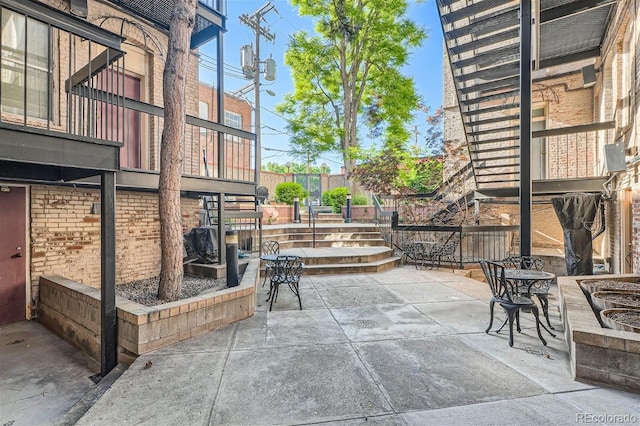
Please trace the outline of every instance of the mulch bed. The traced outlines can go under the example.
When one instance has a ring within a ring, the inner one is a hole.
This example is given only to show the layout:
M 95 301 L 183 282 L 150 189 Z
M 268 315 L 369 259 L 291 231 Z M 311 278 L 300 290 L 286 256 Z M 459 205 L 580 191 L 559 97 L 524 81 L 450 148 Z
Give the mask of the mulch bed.
M 612 292 L 607 294 L 602 294 L 598 297 L 614 303 L 618 305 L 625 305 L 623 307 L 640 308 L 640 293 L 635 294 L 631 293 L 616 293 Z
M 640 328 L 640 312 L 621 312 L 617 313 L 609 314 L 609 318 L 621 323 L 627 324 L 633 327 Z
M 157 297 L 159 282 L 159 277 L 149 279 L 140 280 L 118 285 L 116 287 L 116 295 L 141 304 L 147 306 L 156 306 L 167 302 Z M 197 296 L 205 290 L 213 289 L 215 291 L 227 288 L 226 282 L 226 278 L 217 279 L 184 274 L 180 299 L 185 299 L 191 297 Z
M 597 291 L 604 291 L 627 290 L 635 290 L 640 291 L 640 283 L 636 282 L 625 281 L 619 280 L 586 280 L 581 282 L 581 286 L 586 289 L 590 293 Z

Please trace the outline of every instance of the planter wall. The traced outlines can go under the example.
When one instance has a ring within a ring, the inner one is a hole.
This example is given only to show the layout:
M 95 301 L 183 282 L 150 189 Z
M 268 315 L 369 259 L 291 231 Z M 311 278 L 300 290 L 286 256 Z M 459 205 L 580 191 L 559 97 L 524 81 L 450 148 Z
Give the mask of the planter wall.
M 263 214 L 263 225 L 279 223 L 279 224 L 286 223 L 293 223 L 293 206 L 287 205 L 266 204 L 261 206 Z
M 255 259 L 248 263 L 239 286 L 210 293 L 204 292 L 198 296 L 152 307 L 148 307 L 116 296 L 118 328 L 118 354 L 119 362 L 131 362 L 140 355 L 204 333 L 252 316 L 255 310 L 255 291 L 259 278 L 259 260 Z M 78 347 L 95 359 L 100 360 L 100 290 L 59 276 L 42 276 L 40 280 L 41 291 L 40 312 L 40 322 L 67 341 Z
M 558 277 L 559 296 L 565 336 L 569 348 L 572 371 L 576 380 L 627 388 L 637 392 L 640 391 L 640 333 L 616 330 L 602 327 L 580 285 L 582 280 L 593 280 L 594 276 L 584 277 Z M 619 279 L 638 278 L 631 275 L 602 275 L 598 279 Z
M 375 206 L 369 205 L 364 206 L 362 205 L 355 206 L 351 205 L 351 214 L 352 222 L 357 222 L 370 223 L 373 221 L 375 210 Z M 343 206 L 341 212 L 344 218 L 346 216 L 346 206 Z

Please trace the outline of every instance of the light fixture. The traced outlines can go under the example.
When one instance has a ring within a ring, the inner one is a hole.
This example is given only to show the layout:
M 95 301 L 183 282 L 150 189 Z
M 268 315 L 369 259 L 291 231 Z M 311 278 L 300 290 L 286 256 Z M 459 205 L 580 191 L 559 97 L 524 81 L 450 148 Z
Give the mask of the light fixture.
M 269 89 L 267 89 L 265 90 L 267 94 L 271 96 L 275 96 L 276 95 L 275 92 L 274 92 L 271 90 Z

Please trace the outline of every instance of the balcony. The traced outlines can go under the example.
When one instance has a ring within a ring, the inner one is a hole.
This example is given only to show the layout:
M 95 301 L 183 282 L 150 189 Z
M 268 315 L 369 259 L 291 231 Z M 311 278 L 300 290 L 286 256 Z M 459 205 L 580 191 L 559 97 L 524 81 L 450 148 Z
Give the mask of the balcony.
M 41 181 L 75 181 L 99 175 L 100 171 L 117 171 L 117 185 L 124 187 L 151 189 L 157 188 L 161 139 L 164 125 L 164 108 L 137 100 L 129 94 L 136 81 L 126 74 L 125 56 L 120 48 L 121 38 L 98 27 L 37 2 L 19 2 L 12 0 L 0 0 L 2 8 L 3 45 L 1 51 L 2 86 L 0 92 L 0 164 L 5 178 Z M 255 134 L 187 115 L 184 141 L 183 190 L 199 193 L 214 191 L 240 195 L 255 194 L 256 160 Z

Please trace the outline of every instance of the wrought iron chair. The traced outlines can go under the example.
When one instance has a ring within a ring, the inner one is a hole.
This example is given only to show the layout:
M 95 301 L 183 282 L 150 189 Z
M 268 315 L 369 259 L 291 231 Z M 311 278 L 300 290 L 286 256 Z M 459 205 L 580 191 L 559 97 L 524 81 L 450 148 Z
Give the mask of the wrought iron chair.
M 528 297 L 535 295 L 539 300 L 547 323 L 550 329 L 554 329 L 550 323 L 548 311 L 548 295 L 551 283 L 551 280 L 538 280 L 528 283 L 516 283 L 518 293 L 522 294 Z M 511 256 L 502 261 L 505 266 L 510 268 L 533 269 L 539 271 L 543 270 L 545 263 L 543 259 L 530 256 Z
M 278 255 L 280 252 L 279 244 L 278 241 L 272 240 L 267 240 L 262 243 L 262 255 Z M 272 274 L 273 270 L 273 266 L 274 262 L 270 261 L 265 261 L 265 277 L 262 286 L 264 286 L 268 277 Z
M 304 264 L 299 256 L 285 255 L 278 256 L 274 264 L 270 280 L 270 284 L 269 295 L 266 301 L 270 301 L 270 311 L 272 310 L 273 304 L 277 300 L 280 285 L 285 284 L 289 286 L 289 287 L 298 298 L 300 310 L 302 310 L 301 300 L 299 287 L 299 283 L 304 265 Z
M 415 242 L 411 242 L 405 244 L 403 248 L 402 261 L 405 265 L 409 262 L 409 258 L 413 262 L 417 270 L 424 263 L 425 257 L 425 253 L 423 245 L 419 243 Z
M 427 256 L 432 268 L 435 267 L 439 268 L 443 262 L 449 262 L 453 272 L 455 272 L 455 265 L 457 262 L 455 258 L 455 253 L 458 243 L 455 241 L 450 241 L 440 244 L 434 244 Z
M 509 327 L 509 345 L 513 347 L 513 322 L 516 322 L 517 331 L 521 332 L 519 320 L 519 312 L 523 309 L 531 310 L 536 320 L 536 327 L 538 336 L 546 347 L 547 343 L 541 335 L 540 327 L 539 312 L 537 306 L 533 300 L 528 297 L 517 295 L 505 279 L 504 266 L 499 263 L 483 260 L 480 263 L 485 276 L 486 280 L 490 287 L 493 296 L 490 302 L 490 321 L 489 325 L 485 331 L 488 334 L 493 324 L 494 310 L 494 306 L 497 302 L 507 313 L 507 319 L 497 331 L 498 334 L 508 321 Z

